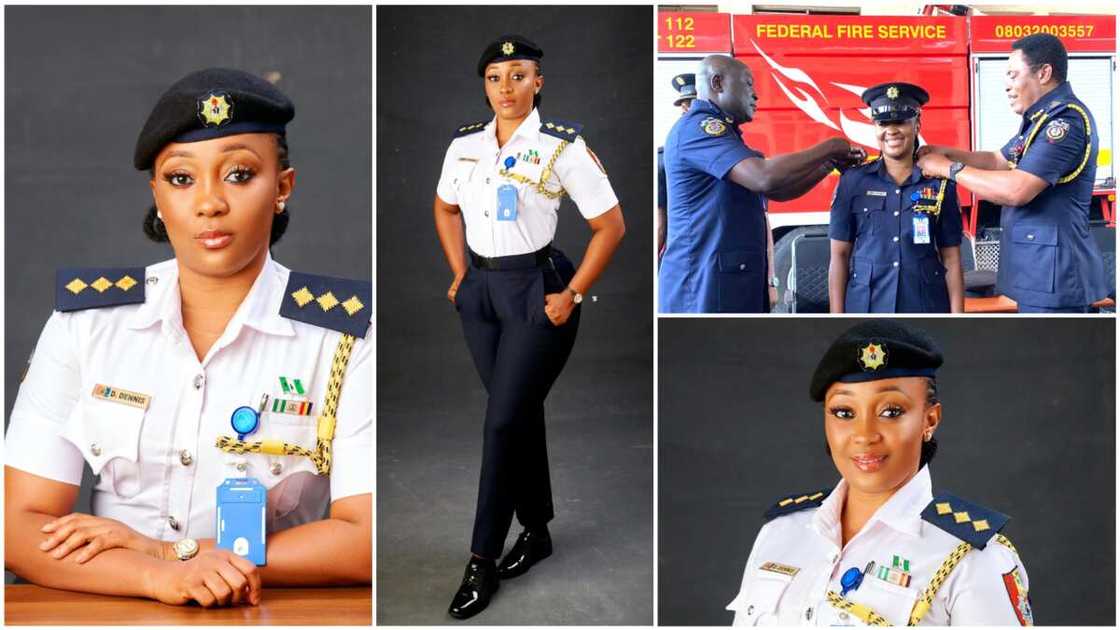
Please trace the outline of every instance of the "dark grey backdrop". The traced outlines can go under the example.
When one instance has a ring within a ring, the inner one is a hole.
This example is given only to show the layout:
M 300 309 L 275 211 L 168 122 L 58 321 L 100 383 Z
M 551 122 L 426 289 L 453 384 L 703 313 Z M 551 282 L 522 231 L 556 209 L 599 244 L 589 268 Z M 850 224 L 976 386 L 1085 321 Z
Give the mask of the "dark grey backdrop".
M 1013 516 L 1005 531 L 1019 550 L 1029 575 L 1035 622 L 1040 625 L 1111 625 L 1115 623 L 1115 321 L 1090 319 L 912 319 L 938 339 L 947 360 L 937 376 L 945 414 L 938 435 L 940 450 L 930 466 L 935 492 L 945 490 Z M 808 398 L 808 380 L 818 360 L 833 339 L 859 319 L 661 320 L 659 332 L 659 623 L 666 625 L 727 625 L 733 616 L 723 608 L 737 594 L 744 566 L 767 507 L 783 494 L 835 484 L 839 477 L 824 448 L 821 406 Z
M 142 218 L 152 201 L 146 175 L 131 168 L 134 142 L 152 106 L 169 85 L 190 71 L 211 66 L 232 67 L 259 74 L 279 73 L 278 85 L 294 101 L 297 113 L 287 132 L 297 184 L 290 202 L 291 224 L 272 254 L 282 264 L 301 271 L 354 278 L 371 277 L 371 12 L 369 7 L 16 7 L 5 7 L 5 151 L 6 177 L 5 202 L 5 425 L 16 396 L 20 374 L 53 307 L 53 269 L 62 266 L 140 266 L 172 257 L 168 245 L 149 242 L 141 231 Z M 88 511 L 89 469 L 78 507 Z
M 451 279 L 433 227 L 432 205 L 442 160 L 456 126 L 491 118 L 475 66 L 484 47 L 503 33 L 521 33 L 544 49 L 541 114 L 584 123 L 584 138 L 602 161 L 623 208 L 629 234 L 584 306 L 579 340 L 546 405 L 557 517 L 552 530 L 557 554 L 523 577 L 503 585 L 490 609 L 472 621 L 480 623 L 606 623 L 649 624 L 652 618 L 652 253 L 650 244 L 652 196 L 652 16 L 650 7 L 497 6 L 493 7 L 381 7 L 377 9 L 378 66 L 377 185 L 378 253 L 378 530 L 379 624 L 449 623 L 445 611 L 467 561 L 480 458 L 485 394 L 469 357 L 456 313 L 444 296 Z M 591 233 L 572 202 L 563 200 L 556 244 L 578 263 Z

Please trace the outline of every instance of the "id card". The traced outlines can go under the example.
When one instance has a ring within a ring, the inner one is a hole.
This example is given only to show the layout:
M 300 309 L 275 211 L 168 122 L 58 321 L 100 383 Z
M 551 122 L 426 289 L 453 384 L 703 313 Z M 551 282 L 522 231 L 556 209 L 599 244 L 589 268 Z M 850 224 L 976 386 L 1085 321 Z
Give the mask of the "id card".
M 931 244 L 930 229 L 929 215 L 920 214 L 913 215 L 913 239 L 914 244 Z
M 504 184 L 497 189 L 497 219 L 500 221 L 516 221 L 518 213 L 518 203 L 517 188 L 509 184 Z
M 217 547 L 229 550 L 259 566 L 266 565 L 266 551 L 265 544 L 267 492 L 263 485 L 254 478 L 228 478 L 217 489 Z

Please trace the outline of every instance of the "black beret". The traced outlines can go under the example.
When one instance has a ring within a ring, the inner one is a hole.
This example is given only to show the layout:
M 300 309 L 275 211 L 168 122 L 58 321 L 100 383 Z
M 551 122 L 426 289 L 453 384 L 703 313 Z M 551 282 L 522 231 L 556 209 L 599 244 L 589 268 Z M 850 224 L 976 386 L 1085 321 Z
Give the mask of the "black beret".
M 543 56 L 543 51 L 533 42 L 519 35 L 507 34 L 500 37 L 486 47 L 479 60 L 477 70 L 480 77 L 484 76 L 485 68 L 491 63 L 520 59 L 539 61 Z
M 150 114 L 137 140 L 134 155 L 134 166 L 139 170 L 147 170 L 151 168 L 158 153 L 170 142 L 195 142 L 244 133 L 284 133 L 286 124 L 294 118 L 294 107 L 288 97 L 266 80 L 239 70 L 211 68 L 189 74 L 174 84 L 162 95 Z
M 858 324 L 849 329 L 833 342 L 820 361 L 812 377 L 809 393 L 812 400 L 819 402 L 824 400 L 825 393 L 833 382 L 862 382 L 910 376 L 933 377 L 943 362 L 942 354 L 936 343 L 925 331 L 896 320 L 886 319 L 875 319 Z
M 883 122 L 898 122 L 908 120 L 919 115 L 921 106 L 929 101 L 929 94 L 922 88 L 912 84 L 900 82 L 891 82 L 877 85 L 867 89 L 861 94 L 861 100 L 871 107 L 871 116 L 874 121 Z
M 679 106 L 683 101 L 697 98 L 696 81 L 696 75 L 692 73 L 683 73 L 675 76 L 672 80 L 672 87 L 679 93 L 679 97 L 673 103 L 674 106 Z

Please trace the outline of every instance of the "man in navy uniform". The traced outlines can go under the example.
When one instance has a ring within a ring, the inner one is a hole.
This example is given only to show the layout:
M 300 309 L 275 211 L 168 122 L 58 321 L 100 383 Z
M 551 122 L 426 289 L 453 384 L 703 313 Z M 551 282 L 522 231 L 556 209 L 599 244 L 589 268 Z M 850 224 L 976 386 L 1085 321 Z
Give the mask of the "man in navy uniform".
M 806 193 L 836 167 L 846 168 L 862 161 L 864 153 L 841 138 L 833 138 L 805 150 L 768 158 L 744 145 L 738 126 L 753 119 L 757 104 L 752 74 L 745 64 L 728 56 L 712 55 L 701 61 L 697 75 L 697 100 L 673 127 L 666 141 L 664 159 L 668 187 L 668 238 L 659 273 L 659 311 L 664 312 L 765 312 L 769 310 L 768 288 L 776 284 L 768 254 L 769 233 L 765 211 L 766 199 L 789 200 Z
M 1096 169 L 1098 140 L 1094 119 L 1086 106 L 1076 97 L 1066 79 L 1068 56 L 1058 37 L 1039 32 L 1013 42 L 1005 85 L 1013 112 L 1023 115 L 1020 130 L 999 152 L 970 152 L 936 145 L 920 151 L 919 165 L 925 174 L 954 180 L 983 198 L 1002 205 L 1000 255 L 996 289 L 1016 301 L 1020 312 L 1088 312 L 1090 305 L 1108 295 L 1101 255 L 1089 230 L 1089 215 Z
M 658 202 L 657 225 L 657 249 L 659 261 L 663 252 L 666 238 L 667 220 L 667 188 L 663 157 L 664 147 L 658 147 Z M 678 98 L 673 102 L 673 106 L 681 109 L 682 115 L 688 111 L 696 97 L 695 74 L 691 73 L 685 73 L 674 76 L 671 84 L 678 93 Z

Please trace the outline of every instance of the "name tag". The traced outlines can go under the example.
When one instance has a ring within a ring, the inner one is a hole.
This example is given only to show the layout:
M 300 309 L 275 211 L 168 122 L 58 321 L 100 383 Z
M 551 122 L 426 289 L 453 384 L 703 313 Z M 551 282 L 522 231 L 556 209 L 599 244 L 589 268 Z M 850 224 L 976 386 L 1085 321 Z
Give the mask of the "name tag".
M 133 392 L 105 385 L 97 384 L 94 388 L 92 394 L 95 398 L 126 405 L 146 410 L 150 403 L 150 396 L 141 393 Z
M 883 191 L 868 190 L 864 193 L 868 196 L 886 197 L 887 193 Z
M 913 240 L 914 244 L 931 244 L 929 215 L 913 215 Z
M 767 562 L 760 566 L 760 570 L 776 573 L 793 577 L 799 572 L 800 568 L 773 562 Z

